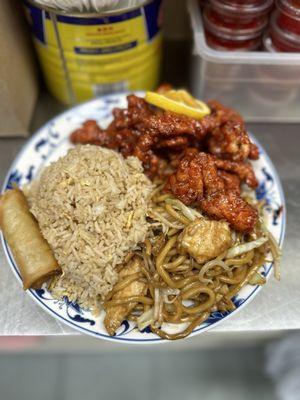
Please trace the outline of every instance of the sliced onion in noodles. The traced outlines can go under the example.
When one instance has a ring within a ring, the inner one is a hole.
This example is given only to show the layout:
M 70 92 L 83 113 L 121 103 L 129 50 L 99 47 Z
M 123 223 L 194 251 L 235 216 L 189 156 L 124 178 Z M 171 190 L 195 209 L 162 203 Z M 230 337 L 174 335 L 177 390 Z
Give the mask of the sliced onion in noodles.
M 184 225 L 177 222 L 178 223 L 174 222 L 174 223 L 169 221 L 163 216 L 159 213 L 153 210 L 150 210 L 148 213 L 149 216 L 154 219 L 160 222 L 164 225 L 171 228 L 182 229 L 184 228 Z
M 163 294 L 170 295 L 178 295 L 180 292 L 180 290 L 175 288 L 176 289 L 170 288 L 165 288 L 161 291 L 163 291 Z
M 231 278 L 232 276 L 232 272 L 229 266 L 223 261 L 218 259 L 214 259 L 214 260 L 209 261 L 203 265 L 199 273 L 199 279 L 201 282 L 208 283 L 212 283 L 212 280 L 210 279 L 204 278 L 205 273 L 211 268 L 215 266 L 219 266 L 223 268 L 228 274 Z
M 164 288 L 166 289 L 162 289 L 163 297 L 163 299 L 164 303 L 168 304 L 172 304 L 176 299 L 179 294 L 180 294 L 180 290 L 175 288 L 176 289 L 168 288 Z M 169 295 L 173 295 L 174 297 L 174 298 L 170 300 L 168 297 Z
M 137 324 L 139 331 L 141 331 L 153 323 L 154 312 L 154 308 L 153 307 L 146 311 L 137 318 Z
M 193 221 L 198 217 L 198 218 L 202 218 L 202 214 L 197 211 L 194 209 L 190 208 L 185 205 L 180 201 L 175 199 L 166 199 L 165 202 L 170 204 L 182 212 L 183 215 L 190 220 Z
M 273 235 L 267 230 L 266 229 L 266 234 L 268 237 L 270 244 L 270 249 L 271 251 L 274 264 L 274 275 L 277 280 L 280 280 L 280 262 L 282 253 Z
M 268 238 L 266 237 L 262 237 L 258 239 L 247 243 L 246 243 L 230 248 L 227 253 L 226 258 L 233 258 L 238 256 L 242 254 L 250 251 L 261 246 L 268 241 Z
M 249 280 L 249 284 L 254 285 L 264 285 L 266 282 L 266 278 L 257 272 L 253 275 L 253 277 Z
M 159 311 L 160 295 L 160 290 L 157 288 L 155 288 L 154 291 L 154 315 L 153 317 L 154 321 L 157 321 L 159 316 Z

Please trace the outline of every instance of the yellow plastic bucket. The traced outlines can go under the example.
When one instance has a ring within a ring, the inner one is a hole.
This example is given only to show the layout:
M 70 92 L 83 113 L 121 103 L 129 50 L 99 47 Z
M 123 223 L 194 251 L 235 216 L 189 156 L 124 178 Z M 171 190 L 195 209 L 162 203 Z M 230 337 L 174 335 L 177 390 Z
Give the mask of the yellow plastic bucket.
M 158 85 L 161 57 L 161 41 L 162 0 L 156 0 L 146 1 L 142 6 L 130 9 L 125 9 L 97 14 L 74 13 L 70 14 L 36 4 L 34 0 L 24 0 L 26 14 L 31 26 L 35 46 L 48 89 L 57 99 L 69 105 L 103 94 L 111 92 L 142 89 L 147 90 L 152 90 Z

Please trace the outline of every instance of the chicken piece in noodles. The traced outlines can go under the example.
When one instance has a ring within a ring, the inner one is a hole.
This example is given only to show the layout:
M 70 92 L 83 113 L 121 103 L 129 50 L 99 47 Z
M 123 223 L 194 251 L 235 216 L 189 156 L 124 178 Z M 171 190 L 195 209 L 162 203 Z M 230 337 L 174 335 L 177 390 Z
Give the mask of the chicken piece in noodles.
M 228 222 L 208 220 L 204 219 L 197 219 L 186 227 L 179 238 L 180 248 L 180 252 L 186 252 L 192 256 L 197 262 L 201 264 L 213 259 L 229 248 L 232 244 L 231 232 Z
M 114 335 L 116 331 L 119 327 L 136 305 L 136 303 L 126 303 L 118 305 L 106 307 L 106 313 L 104 321 L 104 324 L 109 335 Z M 122 289 L 118 291 L 113 295 L 112 300 L 119 300 L 125 298 L 136 296 L 141 296 L 146 294 L 147 289 L 147 285 L 137 279 L 132 282 L 126 286 Z M 119 278 L 118 282 L 125 278 L 137 273 L 140 272 L 140 265 L 139 261 L 135 259 L 129 266 L 122 269 L 119 274 Z

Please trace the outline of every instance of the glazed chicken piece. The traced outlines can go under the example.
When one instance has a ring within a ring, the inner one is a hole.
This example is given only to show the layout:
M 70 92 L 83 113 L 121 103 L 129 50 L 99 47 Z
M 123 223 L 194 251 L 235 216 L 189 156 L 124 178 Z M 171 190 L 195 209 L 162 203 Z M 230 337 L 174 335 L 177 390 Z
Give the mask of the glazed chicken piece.
M 197 120 L 180 114 L 176 114 L 168 111 L 158 111 L 147 117 L 136 124 L 137 129 L 142 132 L 152 135 L 154 137 L 158 137 L 164 139 L 171 137 L 185 135 L 194 137 L 199 140 L 203 139 L 209 130 L 213 128 L 214 124 L 213 118 L 209 115 L 205 117 L 201 120 Z
M 215 100 L 211 100 L 207 102 L 211 109 L 215 119 L 215 125 L 213 130 L 211 131 L 207 141 L 209 152 L 217 156 L 234 161 L 242 161 L 248 158 L 255 160 L 259 158 L 259 152 L 257 146 L 251 142 L 245 127 L 242 116 L 235 110 L 225 106 Z
M 258 159 L 258 154 L 257 147 L 251 142 L 243 122 L 239 121 L 227 121 L 226 123 L 214 129 L 207 138 L 208 149 L 210 153 L 216 155 L 217 157 L 234 161 L 244 161 L 248 159 Z
M 218 174 L 216 158 L 206 153 L 193 151 L 189 151 L 186 155 L 180 162 L 176 172 L 170 176 L 165 188 L 166 190 L 171 192 L 186 205 L 196 205 L 208 215 L 216 219 L 224 219 L 236 230 L 242 232 L 247 233 L 252 231 L 258 218 L 258 214 L 256 210 L 240 197 L 239 192 L 226 188 L 226 183 L 223 176 Z
M 137 157 L 146 165 L 149 161 L 149 154 L 152 154 L 155 149 L 162 147 L 166 148 L 183 146 L 187 147 L 191 141 L 196 141 L 201 142 L 209 130 L 213 128 L 214 124 L 214 119 L 210 116 L 206 116 L 200 121 L 181 115 L 176 114 L 169 112 L 161 112 L 159 111 L 137 124 L 136 127 L 141 133 L 137 142 L 134 154 Z
M 232 244 L 231 233 L 228 222 L 207 220 L 204 218 L 195 220 L 184 229 L 179 238 L 179 249 L 182 253 L 186 252 L 189 254 L 200 264 L 204 263 L 216 257 L 229 248 Z
M 152 109 L 144 99 L 134 95 L 127 96 L 128 106 L 125 110 L 117 108 L 113 110 L 114 119 L 106 129 L 103 129 L 97 125 L 96 121 L 87 121 L 83 126 L 72 133 L 70 138 L 73 143 L 87 143 L 105 146 L 112 149 L 116 149 L 126 156 L 131 155 L 135 155 L 143 162 L 146 169 L 150 169 L 151 165 L 157 163 L 157 159 L 153 157 L 155 149 L 164 148 L 185 148 L 190 142 L 196 140 L 200 142 L 215 125 L 215 119 L 210 115 L 199 121 L 189 117 L 159 110 Z
M 106 314 L 104 320 L 104 324 L 107 331 L 111 336 L 115 334 L 116 331 L 132 310 L 136 305 L 136 303 L 128 303 L 128 304 L 113 306 L 106 308 Z M 112 300 L 116 300 L 129 297 L 145 295 L 147 290 L 146 284 L 137 280 L 136 280 L 126 286 L 125 288 L 118 291 L 113 295 Z M 140 272 L 139 260 L 134 259 L 129 266 L 125 267 L 120 271 L 119 276 L 119 281 L 128 276 L 136 273 Z
M 81 127 L 73 132 L 70 137 L 71 142 L 75 144 L 90 144 L 101 145 L 106 146 L 110 139 L 106 132 L 100 128 L 95 120 L 88 120 L 83 123 Z
M 213 115 L 214 115 L 216 122 L 215 127 L 219 126 L 227 122 L 228 121 L 232 121 L 239 122 L 243 123 L 243 119 L 241 115 L 235 110 L 231 108 L 224 106 L 223 104 L 216 100 L 209 100 L 207 103 L 211 110 Z
M 223 170 L 218 170 L 218 176 L 222 179 L 225 186 L 226 191 L 230 191 L 234 192 L 239 195 L 240 195 L 241 191 L 240 184 L 241 186 L 241 182 L 238 176 L 232 173 L 229 173 Z
M 98 145 L 119 151 L 126 157 L 132 155 L 140 133 L 134 128 L 136 123 L 151 115 L 153 112 L 145 101 L 145 100 L 134 95 L 127 96 L 128 104 L 128 108 L 124 109 L 114 108 L 113 113 L 114 118 L 113 120 L 106 129 L 102 129 L 95 120 L 89 120 L 83 123 L 82 127 L 76 130 L 71 134 L 70 139 L 74 144 L 86 144 L 86 143 Z
M 92 144 L 102 146 L 110 149 L 114 149 L 119 151 L 125 157 L 132 155 L 135 146 L 137 141 L 137 137 L 135 133 L 129 129 L 111 130 L 104 130 L 100 128 L 96 121 L 92 120 L 89 120 L 84 123 L 82 127 L 74 131 L 71 135 L 70 140 L 75 144 Z
M 158 88 L 156 90 L 157 93 L 162 94 L 163 94 L 173 89 L 173 86 L 167 83 L 164 83 L 160 84 Z
M 211 160 L 211 156 L 205 153 L 200 153 L 195 149 L 188 149 L 184 158 L 180 162 L 175 173 L 170 176 L 165 188 L 168 191 L 170 191 L 186 205 L 191 205 L 200 201 L 203 197 L 205 193 L 205 186 L 215 187 L 215 190 L 222 190 L 224 185 L 219 177 L 218 177 L 216 168 Z M 208 182 L 204 182 L 206 178 Z
M 191 147 L 201 150 L 207 150 L 213 154 L 220 160 L 217 168 L 238 176 L 241 181 L 245 181 L 253 189 L 257 184 L 251 165 L 245 161 L 249 158 L 255 160 L 258 156 L 258 149 L 250 140 L 244 126 L 242 118 L 236 111 L 226 107 L 216 101 L 209 101 L 212 113 L 200 120 L 151 107 L 144 99 L 134 95 L 127 96 L 128 105 L 126 109 L 114 108 L 113 113 L 114 119 L 105 130 L 99 127 L 95 121 L 87 121 L 78 129 L 71 134 L 71 142 L 76 143 L 88 143 L 102 146 L 119 151 L 125 157 L 133 155 L 140 159 L 143 164 L 146 173 L 152 180 L 156 177 L 166 177 L 179 163 L 185 150 Z
M 231 173 L 235 175 L 239 178 L 241 184 L 242 183 L 246 183 L 250 188 L 254 189 L 258 186 L 258 182 L 257 180 L 251 164 L 247 161 L 243 162 L 239 162 L 220 159 L 218 158 L 214 158 L 215 166 L 216 164 L 217 169 L 225 171 Z
M 216 219 L 224 219 L 229 222 L 232 227 L 239 232 L 250 233 L 253 229 L 258 219 L 258 212 L 241 197 L 235 193 L 230 191 L 223 191 L 209 195 L 202 199 L 199 204 L 200 208 L 208 215 Z
M 125 129 L 123 128 L 129 129 L 133 128 L 136 129 L 136 125 L 140 122 L 154 114 L 154 112 L 149 105 L 143 98 L 133 95 L 127 95 L 127 101 L 128 105 L 126 109 L 114 108 L 113 113 L 114 119 L 108 127 L 107 129 L 111 131 L 115 129 Z
M 198 149 L 189 148 L 179 164 L 175 173 L 170 176 L 165 188 L 170 191 L 186 205 L 191 205 L 195 203 L 199 203 L 202 198 L 210 191 L 218 192 L 224 190 L 225 185 L 222 178 L 219 177 L 217 169 L 215 165 L 214 158 L 209 154 L 202 152 L 198 152 Z

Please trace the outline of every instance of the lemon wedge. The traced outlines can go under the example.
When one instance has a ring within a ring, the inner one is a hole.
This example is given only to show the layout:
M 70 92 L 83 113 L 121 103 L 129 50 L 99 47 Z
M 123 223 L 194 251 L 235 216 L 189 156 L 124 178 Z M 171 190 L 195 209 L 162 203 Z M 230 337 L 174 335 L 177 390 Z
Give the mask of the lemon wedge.
M 185 115 L 197 119 L 201 119 L 207 115 L 211 113 L 210 109 L 205 103 L 201 101 L 196 99 L 192 96 L 185 90 L 170 90 L 161 94 L 154 92 L 146 92 L 145 100 L 150 104 L 154 105 L 158 107 L 175 113 Z

